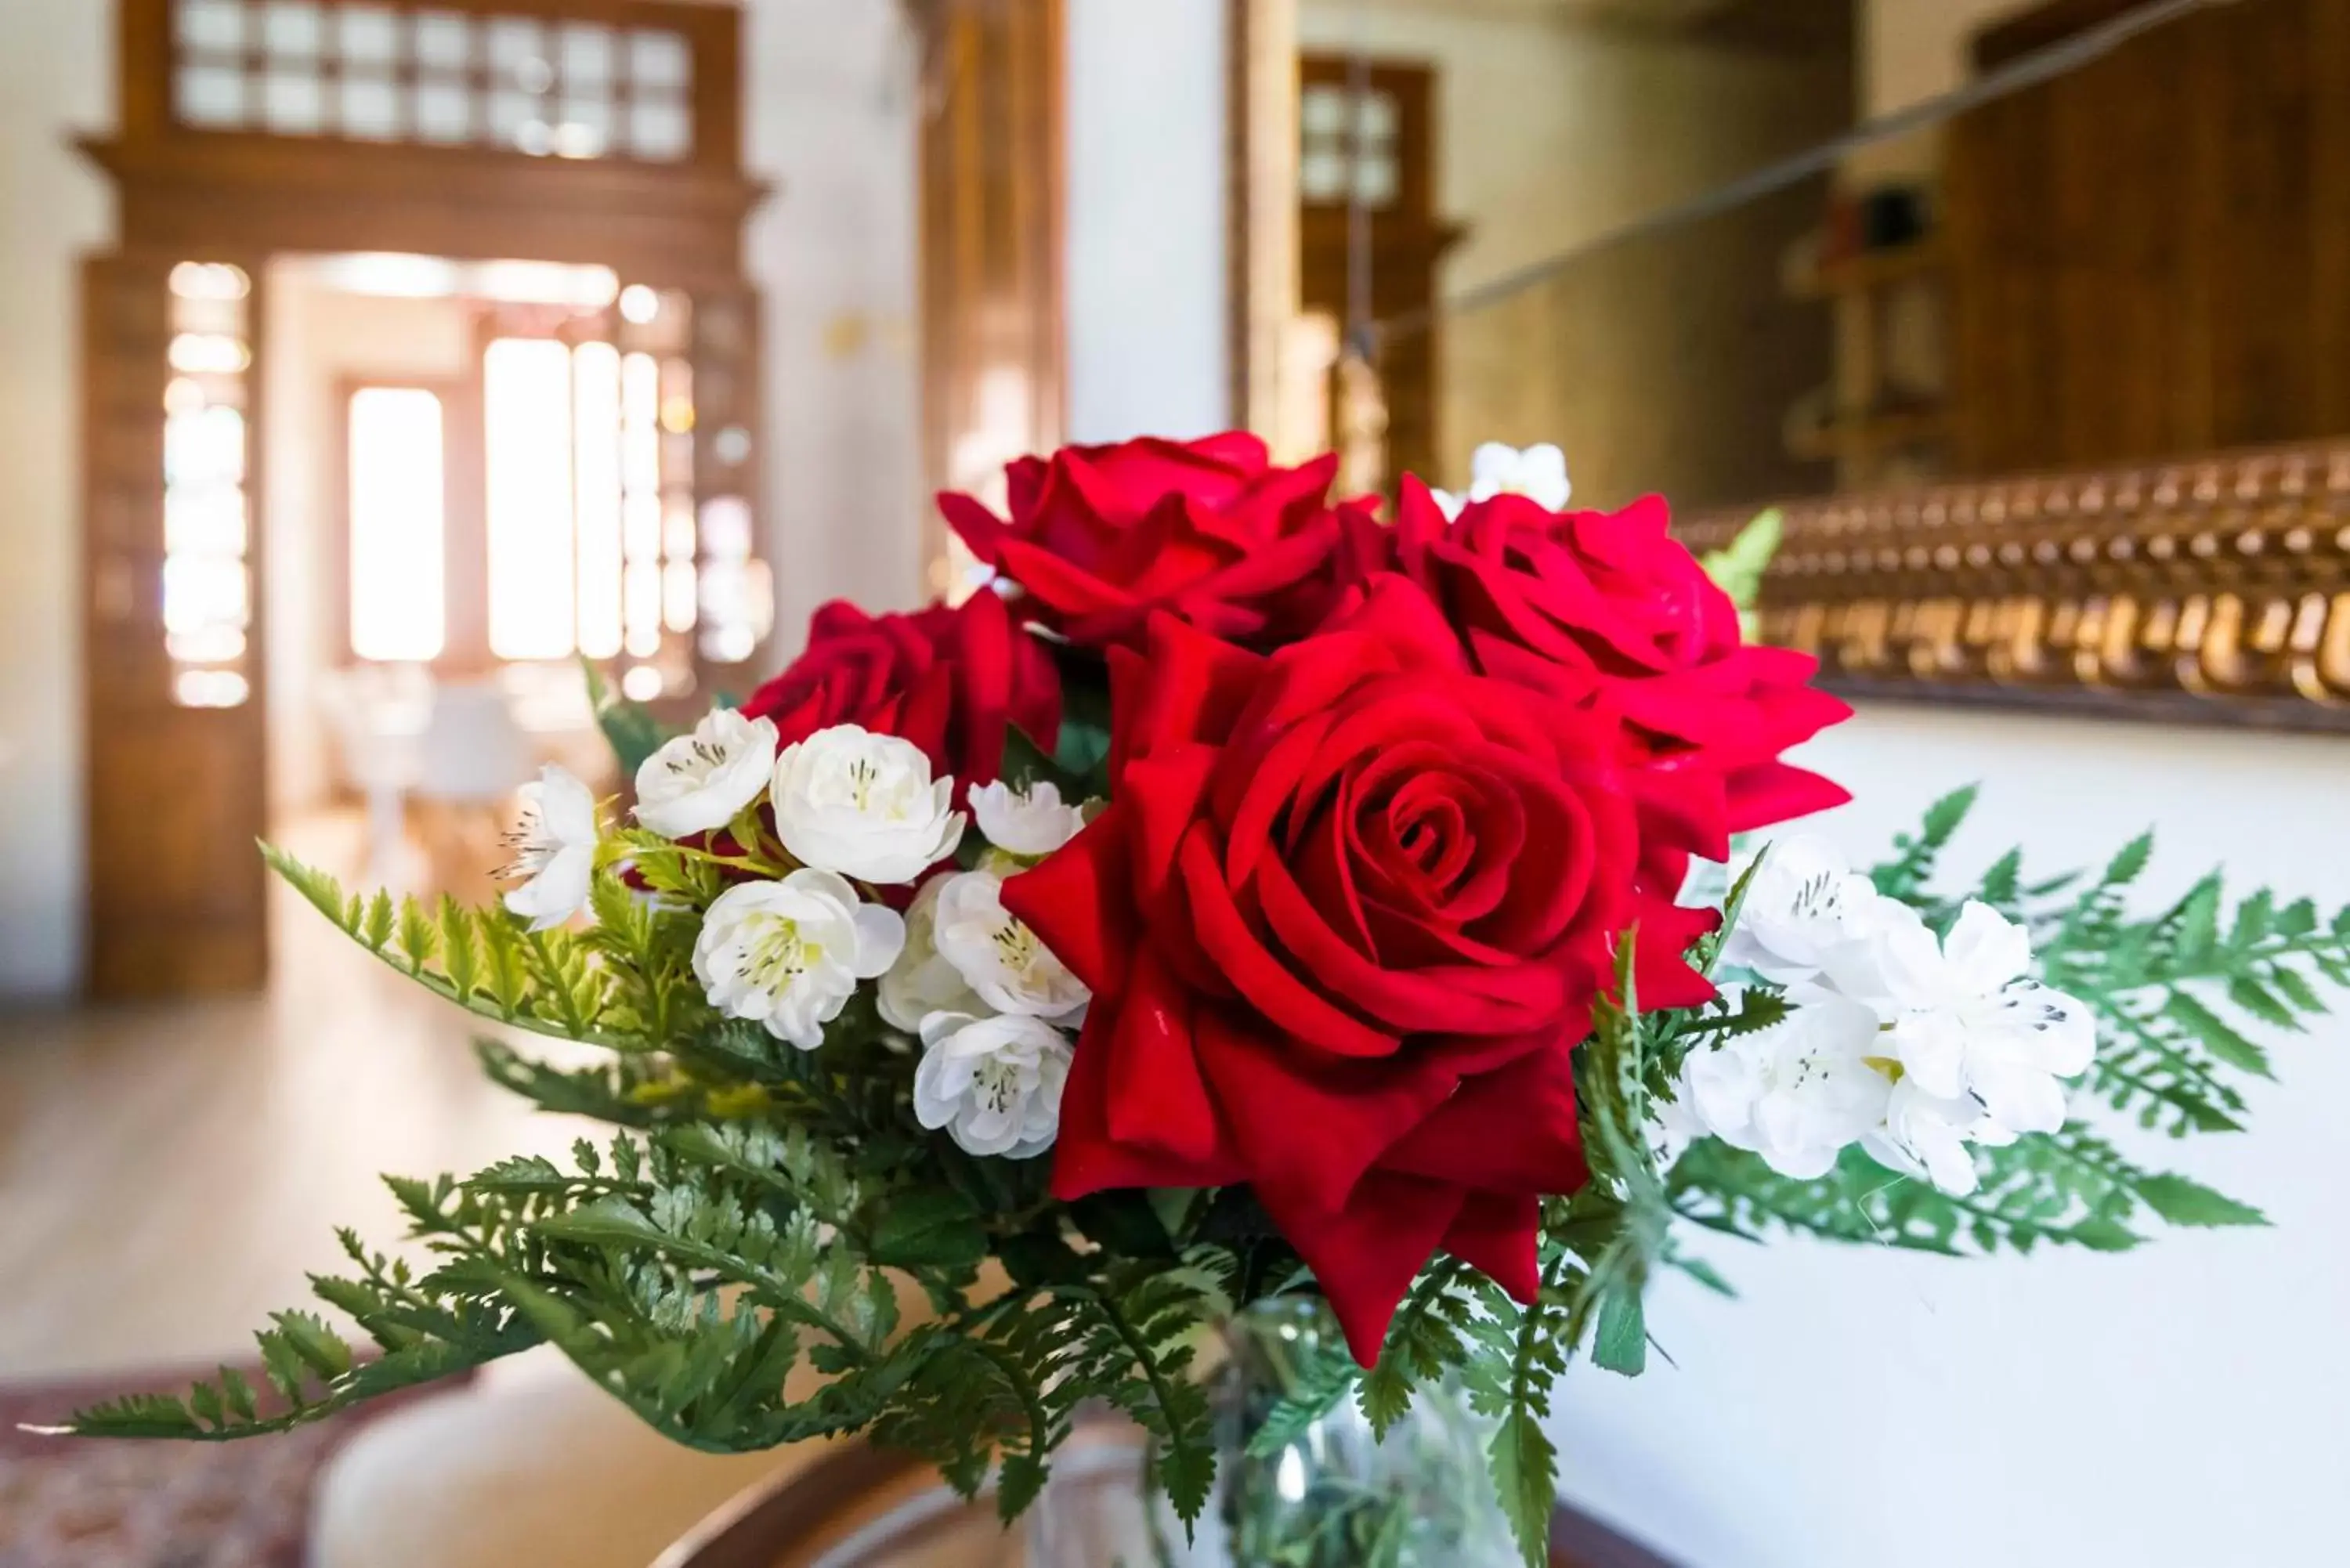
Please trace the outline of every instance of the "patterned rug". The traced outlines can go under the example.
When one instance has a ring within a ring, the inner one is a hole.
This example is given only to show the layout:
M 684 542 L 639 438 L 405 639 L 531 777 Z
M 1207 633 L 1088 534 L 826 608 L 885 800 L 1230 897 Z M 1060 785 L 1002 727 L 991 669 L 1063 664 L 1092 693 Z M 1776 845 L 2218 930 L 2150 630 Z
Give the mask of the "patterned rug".
M 296 1431 L 233 1443 L 95 1441 L 27 1434 L 20 1426 L 58 1423 L 71 1411 L 125 1393 L 185 1386 L 189 1369 L 176 1368 L 103 1378 L 0 1387 L 0 1568 L 305 1568 L 311 1501 L 317 1478 L 334 1451 L 365 1423 L 405 1400 L 432 1392 L 421 1389 Z M 257 1368 L 244 1368 L 255 1386 L 263 1386 Z

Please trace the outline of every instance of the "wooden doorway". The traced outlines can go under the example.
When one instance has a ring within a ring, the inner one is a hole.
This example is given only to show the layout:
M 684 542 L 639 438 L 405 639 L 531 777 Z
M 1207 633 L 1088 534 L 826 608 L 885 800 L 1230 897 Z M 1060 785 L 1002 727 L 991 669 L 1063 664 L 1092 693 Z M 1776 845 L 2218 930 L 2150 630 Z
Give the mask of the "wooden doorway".
M 265 651 L 259 371 L 270 262 L 287 254 L 395 254 L 487 262 L 515 259 L 608 268 L 619 310 L 629 296 L 679 302 L 692 328 L 674 353 L 690 372 L 691 401 L 664 415 L 660 493 L 684 509 L 698 589 L 696 623 L 642 655 L 677 699 L 740 683 L 759 652 L 753 517 L 760 493 L 760 306 L 741 258 L 743 222 L 764 192 L 741 167 L 740 14 L 733 7 L 673 0 L 438 0 L 430 7 L 327 0 L 120 0 L 120 130 L 81 143 L 120 192 L 120 244 L 86 262 L 83 275 L 83 487 L 89 992 L 99 997 L 172 996 L 256 987 L 268 971 L 265 890 L 254 841 L 266 826 Z

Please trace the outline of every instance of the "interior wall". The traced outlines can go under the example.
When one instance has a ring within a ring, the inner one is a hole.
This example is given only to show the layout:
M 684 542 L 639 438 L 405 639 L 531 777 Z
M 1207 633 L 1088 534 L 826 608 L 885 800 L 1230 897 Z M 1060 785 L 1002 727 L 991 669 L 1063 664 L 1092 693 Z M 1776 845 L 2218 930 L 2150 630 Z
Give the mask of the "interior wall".
M 59 995 L 76 983 L 82 914 L 78 482 L 79 414 L 75 361 L 78 335 L 76 256 L 107 236 L 111 203 L 101 183 L 66 143 L 70 130 L 101 128 L 112 119 L 109 7 L 82 0 L 9 0 L 6 48 L 0 50 L 0 544 L 9 566 L 0 576 L 0 816 L 11 841 L 6 896 L 0 898 L 0 997 Z
M 1067 0 L 1067 150 L 1066 271 L 1068 435 L 1075 441 L 1107 441 L 1145 433 L 1191 438 L 1231 423 L 1228 298 L 1226 0 Z
M 918 63 L 904 5 L 879 1 L 749 0 L 746 39 L 748 167 L 776 188 L 752 224 L 745 247 L 749 273 L 765 294 L 765 547 L 776 578 L 777 622 L 768 662 L 778 664 L 800 648 L 808 615 L 826 599 L 847 595 L 875 609 L 912 605 L 923 590 L 922 455 L 917 331 Z
M 1459 7 L 1435 0 L 1305 0 L 1299 15 L 1303 47 L 1317 52 L 1367 51 L 1437 69 L 1437 211 L 1468 230 L 1440 271 L 1440 294 L 1453 298 L 1831 135 L 1850 121 L 1849 61 L 1708 45 L 1575 17 L 1567 6 Z M 1597 504 L 1664 488 L 1690 504 L 1786 492 L 1803 479 L 1780 446 L 1780 419 L 1789 401 L 1827 376 L 1826 331 L 1779 301 L 1779 251 L 1817 219 L 1823 193 L 1811 190 L 1749 207 L 1731 220 L 1594 256 L 1501 304 L 1445 318 L 1439 366 L 1440 479 L 1461 484 L 1475 443 L 1557 441 L 1566 449 L 1579 493 Z
M 2032 8 L 2036 0 L 1859 0 L 1856 9 L 1862 67 L 1858 85 L 1859 110 L 1867 119 L 1887 114 L 1958 87 L 1972 74 L 1969 51 L 1973 34 L 1994 22 Z M 1935 165 L 1939 139 L 1929 130 L 1865 151 L 1850 162 L 1850 173 L 1857 179 L 1896 179 L 1930 174 Z
M 332 639 L 333 604 L 348 587 L 332 570 L 329 541 L 346 521 L 335 454 L 345 413 L 339 395 L 347 379 L 452 379 L 465 374 L 473 348 L 467 305 L 454 298 L 401 299 L 362 296 L 327 288 L 278 267 L 268 282 L 264 343 L 264 486 L 268 632 L 267 668 L 270 805 L 273 814 L 297 812 L 321 804 L 332 782 L 330 737 L 318 677 L 342 661 L 345 652 Z
M 1780 1241 L 1762 1250 L 1693 1236 L 1690 1246 L 1729 1276 L 1741 1296 L 1728 1302 L 1673 1277 L 1654 1296 L 1648 1324 L 1663 1354 L 1637 1382 L 1575 1367 L 1554 1425 L 1566 1490 L 1692 1568 L 2055 1568 L 2063 1563 L 2204 1568 L 2221 1563 L 2305 1568 L 2341 1561 L 2338 1480 L 2350 1368 L 2338 1345 L 2350 1308 L 2350 1212 L 2336 1199 L 2340 1106 L 2350 1094 L 2350 1027 L 2337 1021 L 2275 1050 L 2280 1083 L 2252 1088 L 2249 1134 L 2169 1141 L 2125 1128 L 2120 1136 L 2149 1163 L 2193 1175 L 2266 1210 L 2272 1230 L 2168 1232 L 2136 1252 L 1956 1261 Z M 2263 885 L 2334 908 L 2350 900 L 2350 867 L 2339 856 L 2342 740 L 1877 706 L 1814 743 L 1806 760 L 1855 790 L 1856 802 L 1819 821 L 1850 853 L 1875 856 L 1937 795 L 1970 780 L 1984 784 L 1981 805 L 1948 858 L 1955 879 L 1978 872 L 2013 844 L 2047 871 L 2099 863 L 2145 825 L 2158 829 L 2144 906 L 2177 898 L 2205 869 L 2224 863 L 2235 892 Z

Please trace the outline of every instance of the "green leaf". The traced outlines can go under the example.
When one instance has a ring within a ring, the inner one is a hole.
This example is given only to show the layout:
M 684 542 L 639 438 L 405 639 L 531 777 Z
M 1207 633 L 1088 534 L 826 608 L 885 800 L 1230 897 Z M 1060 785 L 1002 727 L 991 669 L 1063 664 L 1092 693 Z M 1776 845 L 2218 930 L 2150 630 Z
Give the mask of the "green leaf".
M 2240 974 L 2230 980 L 2227 988 L 2228 1000 L 2255 1018 L 2276 1028 L 2299 1031 L 2303 1026 L 2293 1011 L 2250 974 Z
M 1744 524 L 1727 545 L 1705 555 L 1700 562 L 1704 571 L 1742 612 L 1752 610 L 1757 602 L 1765 574 L 1783 538 L 1783 514 L 1773 507 L 1760 514 Z
M 1531 1409 L 1517 1406 L 1505 1414 L 1488 1448 L 1496 1493 L 1519 1544 L 1526 1568 L 1547 1568 L 1550 1518 L 1556 1505 L 1555 1451 Z
M 2136 1183 L 2134 1190 L 2168 1223 L 2185 1227 L 2210 1228 L 2262 1226 L 2271 1223 L 2260 1210 L 2237 1201 L 2189 1179 L 2171 1174 L 2149 1175 Z
M 2145 870 L 2150 860 L 2155 840 L 2151 830 L 2141 834 L 2118 851 L 2104 870 L 2101 880 L 2106 887 L 2117 887 L 2134 882 Z
M 1593 1363 L 1603 1369 L 1628 1376 L 1638 1376 L 1646 1368 L 1648 1340 L 1641 1293 L 1636 1289 L 1610 1290 L 1600 1298 L 1592 1352 Z
M 2265 1077 L 2273 1077 L 2272 1068 L 2264 1050 L 2187 992 L 2174 992 L 2165 1003 L 2163 1012 L 2215 1056 L 2240 1070 Z
M 1350 1356 L 1342 1349 L 1308 1360 L 1299 1371 L 1295 1382 L 1264 1417 L 1262 1423 L 1251 1436 L 1245 1451 L 1258 1459 L 1277 1459 L 1284 1449 L 1304 1439 L 1307 1432 L 1357 1389 L 1363 1373 Z
M 411 978 L 419 977 L 436 956 L 439 932 L 423 908 L 413 898 L 401 899 L 399 915 L 398 945 Z
M 918 1188 L 875 1199 L 876 1218 L 870 1230 L 870 1256 L 875 1263 L 897 1268 L 974 1266 L 987 1256 L 987 1239 L 979 1212 L 968 1199 L 952 1189 Z

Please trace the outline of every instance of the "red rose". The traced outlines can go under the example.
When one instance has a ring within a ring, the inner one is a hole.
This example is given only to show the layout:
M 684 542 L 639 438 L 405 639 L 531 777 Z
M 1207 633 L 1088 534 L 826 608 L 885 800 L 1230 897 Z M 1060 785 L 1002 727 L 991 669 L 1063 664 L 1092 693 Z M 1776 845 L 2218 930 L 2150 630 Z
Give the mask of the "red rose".
M 1439 599 L 1482 672 L 1619 714 L 1641 742 L 1647 760 L 1638 782 L 1652 879 L 1677 881 L 1690 852 L 1725 858 L 1729 836 L 1842 804 L 1850 794 L 1825 778 L 1782 761 L 1781 753 L 1851 715 L 1847 704 L 1808 685 L 1817 661 L 1795 651 L 1744 644 L 1735 607 L 1686 548 L 1669 536 L 1666 503 L 1651 496 L 1617 512 L 1551 512 L 1523 496 L 1507 494 L 1471 505 L 1449 523 L 1423 484 L 1406 479 L 1393 543 L 1398 566 Z
M 1048 751 L 1056 743 L 1061 712 L 1060 682 L 1048 650 L 1015 624 L 1000 597 L 983 591 L 956 608 L 937 605 L 911 614 L 868 615 L 846 600 L 829 603 L 815 613 L 806 648 L 788 669 L 759 689 L 743 707 L 747 716 L 772 718 L 785 746 L 831 725 L 850 723 L 911 741 L 963 789 L 998 777 L 1008 724 L 1018 727 Z
M 1404 579 L 1385 576 L 1332 628 L 1266 657 L 1228 645 L 1164 616 L 1151 621 L 1147 652 L 1113 651 L 1113 804 L 1067 847 L 1005 887 L 1004 900 L 1096 993 L 1064 1096 L 1053 1185 L 1064 1199 L 1114 1187 L 1249 1185 L 1322 1283 L 1360 1361 L 1374 1359 L 1399 1296 L 1439 1247 L 1482 1270 L 1523 1298 L 1534 1292 L 1538 1195 L 1573 1191 L 1586 1180 L 1570 1063 L 1622 930 L 1652 914 L 1638 986 L 1654 1005 L 1690 1005 L 1711 992 L 1677 956 L 1711 916 L 1648 909 L 1634 890 L 1636 818 L 1615 766 L 1622 743 L 1609 718 L 1565 709 L 1471 672 L 1434 605 Z
M 969 495 L 941 494 L 941 512 L 973 552 L 1026 591 L 1023 608 L 1081 645 L 1139 642 L 1149 615 L 1162 610 L 1222 638 L 1256 644 L 1274 644 L 1304 634 L 1326 617 L 1345 585 L 1337 566 L 1345 510 L 1331 507 L 1326 495 L 1337 465 L 1333 456 L 1294 470 L 1274 467 L 1256 437 L 1236 431 L 1186 443 L 1147 438 L 1109 446 L 1067 447 L 1047 460 L 1023 459 L 1007 470 L 1011 521 L 1001 520 Z

